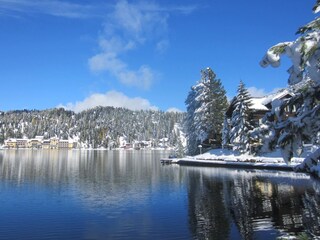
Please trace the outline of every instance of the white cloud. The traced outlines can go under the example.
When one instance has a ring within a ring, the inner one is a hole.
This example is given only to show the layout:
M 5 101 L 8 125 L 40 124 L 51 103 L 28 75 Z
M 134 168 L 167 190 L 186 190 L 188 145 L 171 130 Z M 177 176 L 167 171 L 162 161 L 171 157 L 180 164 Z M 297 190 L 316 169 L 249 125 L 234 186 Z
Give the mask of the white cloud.
M 109 39 L 101 37 L 99 41 L 99 45 L 102 51 L 104 52 L 118 54 L 122 53 L 135 48 L 136 46 L 137 45 L 133 42 L 135 41 L 129 41 L 127 42 L 117 36 L 113 36 L 109 38 Z
M 102 17 L 101 7 L 97 6 L 89 5 L 78 4 L 64 1 L 52 0 L 0 0 L 0 15 L 17 16 L 28 14 L 43 14 L 50 15 L 58 17 L 73 18 L 81 18 L 98 17 Z
M 111 17 L 116 24 L 114 24 L 114 28 L 120 29 L 120 30 L 134 38 L 135 41 L 142 43 L 149 37 L 162 34 L 167 30 L 167 24 L 168 14 L 164 12 L 157 11 L 158 7 L 157 5 L 149 2 L 139 2 L 135 4 L 130 3 L 125 0 L 121 0 L 115 5 L 115 9 Z
M 106 53 L 101 53 L 96 55 L 89 59 L 89 66 L 91 70 L 95 72 L 104 71 L 108 71 L 115 75 L 123 71 L 127 68 L 127 66 L 124 62 L 117 58 L 117 55 L 113 53 L 109 52 L 104 52 Z
M 91 71 L 96 72 L 107 72 L 113 75 L 124 85 L 138 87 L 144 89 L 149 89 L 155 79 L 156 74 L 152 68 L 144 64 L 143 64 L 137 69 L 130 69 L 127 63 L 122 60 L 121 55 L 144 44 L 146 40 L 151 36 L 157 35 L 162 35 L 162 32 L 165 32 L 167 21 L 167 15 L 160 12 L 147 10 L 151 7 L 150 3 L 138 3 L 134 4 L 124 0 L 122 0 L 117 2 L 112 13 L 109 14 L 104 33 L 101 35 L 99 40 L 100 52 L 88 60 Z M 162 46 L 162 50 L 164 50 L 164 46 Z
M 107 9 L 111 7 L 111 3 L 103 3 L 103 4 L 91 1 L 87 1 L 91 4 L 83 3 L 83 1 L 61 0 L 0 0 L 0 15 L 17 16 L 24 14 L 44 14 L 59 17 L 73 18 L 104 17 Z M 141 15 L 140 12 L 158 13 L 163 12 L 178 12 L 184 14 L 189 14 L 197 9 L 197 5 L 186 5 L 162 7 L 147 1 L 141 1 L 131 5 L 125 0 L 117 1 L 115 14 L 122 22 L 126 27 L 131 26 L 130 28 L 134 30 L 141 29 L 141 22 L 146 21 L 153 21 L 154 15 L 151 14 L 147 15 Z
M 168 20 L 170 12 L 180 12 L 184 14 L 191 13 L 196 8 L 192 6 L 183 6 L 167 8 L 160 7 L 158 4 L 145 1 L 130 2 L 126 0 L 121 0 L 116 2 L 112 11 L 107 15 L 107 19 L 104 25 L 104 29 L 99 38 L 99 43 L 100 51 L 88 60 L 90 70 L 96 73 L 107 72 L 111 74 L 124 85 L 139 87 L 147 90 L 155 80 L 156 73 L 151 67 L 143 63 L 136 69 L 132 69 L 124 59 L 122 55 L 128 54 L 129 50 L 141 48 L 148 42 L 154 43 L 157 53 L 163 53 L 169 46 L 169 41 L 167 37 Z
M 96 72 L 103 71 L 107 71 L 116 77 L 122 83 L 128 86 L 135 86 L 144 89 L 148 89 L 151 85 L 155 78 L 155 74 L 152 69 L 147 66 L 142 66 L 137 70 L 133 71 L 133 70 L 128 69 L 127 65 L 113 53 L 101 53 L 89 59 L 89 66 L 91 70 Z
M 267 93 L 265 90 L 266 89 L 258 89 L 255 87 L 251 87 L 247 88 L 248 91 L 252 97 L 262 97 L 268 94 Z
M 155 77 L 155 75 L 154 71 L 147 66 L 142 65 L 138 70 L 134 71 L 124 69 L 124 71 L 117 73 L 117 76 L 122 83 L 129 86 L 136 86 L 145 89 L 149 89 Z
M 103 94 L 99 93 L 95 93 L 86 98 L 82 101 L 79 101 L 75 103 L 69 103 L 65 105 L 60 104 L 58 107 L 62 107 L 68 110 L 72 110 L 73 111 L 78 112 L 99 106 L 104 106 L 121 107 L 126 108 L 132 110 L 155 110 L 159 109 L 155 106 L 152 106 L 150 102 L 146 99 L 138 97 L 131 98 L 118 91 L 110 91 Z
M 248 91 L 252 97 L 263 97 L 270 94 L 277 92 L 279 90 L 281 89 L 277 88 L 274 89 L 270 92 L 268 92 L 264 89 L 259 89 L 255 87 L 250 87 L 246 89 L 248 90 Z

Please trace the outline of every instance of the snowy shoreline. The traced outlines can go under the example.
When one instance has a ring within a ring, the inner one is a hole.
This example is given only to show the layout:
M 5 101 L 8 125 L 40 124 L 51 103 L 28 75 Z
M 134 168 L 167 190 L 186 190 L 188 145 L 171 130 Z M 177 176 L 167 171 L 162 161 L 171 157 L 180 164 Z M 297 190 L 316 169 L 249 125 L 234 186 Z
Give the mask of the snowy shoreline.
M 114 148 L 110 149 L 106 148 L 63 148 L 53 149 L 35 148 L 8 148 L 1 146 L 0 145 L 0 150 L 47 150 L 52 151 L 50 150 L 57 151 L 80 151 L 146 151 L 150 150 L 155 151 L 172 151 L 175 149 L 171 148 L 142 148 L 138 149 L 130 148 L 127 149 L 123 148 Z
M 277 163 L 279 164 L 274 163 L 244 162 L 240 162 L 221 160 L 209 160 L 189 159 L 185 158 L 187 159 L 182 158 L 175 161 L 174 163 L 176 163 L 183 166 L 194 166 L 215 167 L 233 168 L 242 169 L 261 169 L 270 170 L 289 171 L 293 171 L 295 165 L 287 165 L 284 163 Z
M 277 151 L 270 153 L 262 155 L 256 156 L 248 154 L 238 154 L 230 150 L 224 149 L 214 149 L 206 153 L 198 155 L 193 157 L 189 156 L 181 158 L 172 159 L 171 163 L 175 163 L 179 165 L 186 166 L 192 166 L 215 167 L 231 168 L 248 169 L 260 169 L 269 170 L 290 171 L 294 171 L 294 167 L 302 163 L 305 157 L 304 156 L 298 157 L 293 158 L 291 162 L 288 164 L 285 163 L 281 155 L 280 151 Z

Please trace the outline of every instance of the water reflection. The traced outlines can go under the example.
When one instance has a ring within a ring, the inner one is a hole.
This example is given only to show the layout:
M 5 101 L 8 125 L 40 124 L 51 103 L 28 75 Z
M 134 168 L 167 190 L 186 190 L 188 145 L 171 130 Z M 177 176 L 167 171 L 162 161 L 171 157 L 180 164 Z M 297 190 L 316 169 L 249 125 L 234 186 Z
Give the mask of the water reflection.
M 29 150 L 4 150 L 0 151 L 0 232 L 0 238 L 11 239 L 22 238 L 27 239 L 28 233 L 31 239 L 81 239 L 85 238 L 96 239 L 184 239 L 273 239 L 285 235 L 296 235 L 305 231 L 311 236 L 320 236 L 320 183 L 306 175 L 286 172 L 254 171 L 193 167 L 180 167 L 175 165 L 161 166 L 158 160 L 168 152 L 150 151 L 129 151 Z M 36 233 L 29 230 L 35 228 L 39 229 Z M 15 231 L 19 225 L 19 232 Z
M 169 152 L 153 151 L 102 151 L 6 150 L 0 152 L 0 216 L 0 239 L 127 239 L 187 239 L 191 237 L 188 229 L 185 198 L 186 200 L 186 193 L 182 183 L 181 174 L 177 174 L 177 168 L 162 168 L 159 161 L 161 157 L 167 156 Z M 170 227 L 179 222 L 175 228 Z M 38 230 L 30 232 L 30 229 Z
M 167 177 L 166 181 L 174 180 L 176 176 L 169 173 L 164 176 L 160 176 L 160 165 L 151 160 L 161 157 L 161 152 L 147 151 L 93 151 L 29 150 L 7 150 L 0 153 L 0 180 L 5 180 L 19 185 L 29 183 L 54 187 L 64 187 L 68 186 L 68 191 L 73 193 L 75 197 L 80 198 L 83 202 L 101 207 L 102 203 L 110 205 L 115 204 L 119 205 L 121 201 L 129 195 L 132 201 L 143 201 L 144 196 L 151 191 L 159 187 L 159 179 L 163 177 Z
M 320 232 L 319 228 L 320 224 L 320 200 L 318 192 L 318 182 L 303 174 L 253 171 L 243 171 L 220 169 L 207 169 L 193 168 L 189 167 L 187 170 L 189 176 L 188 189 L 189 207 L 190 227 L 195 238 L 204 239 L 274 239 L 279 236 L 292 235 L 296 235 L 302 232 L 306 232 L 311 236 L 319 236 Z

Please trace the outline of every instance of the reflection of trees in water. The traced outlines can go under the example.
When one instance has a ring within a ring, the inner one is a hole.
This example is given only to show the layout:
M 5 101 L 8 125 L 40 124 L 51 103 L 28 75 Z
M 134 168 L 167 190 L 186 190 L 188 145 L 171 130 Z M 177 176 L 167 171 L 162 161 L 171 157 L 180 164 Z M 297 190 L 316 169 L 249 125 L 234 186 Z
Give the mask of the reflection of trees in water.
M 97 151 L 75 150 L 54 150 L 44 149 L 40 150 L 26 149 L 9 149 L 0 152 L 0 180 L 7 183 L 32 184 L 39 187 L 44 186 L 54 190 L 62 192 L 67 190 L 64 194 L 72 195 L 72 197 L 77 198 L 87 206 L 97 209 L 104 207 L 119 206 L 125 201 L 144 202 L 146 198 L 153 189 L 159 187 L 159 182 L 162 180 L 172 183 L 169 185 L 173 187 L 180 184 L 181 178 L 180 174 L 176 174 L 176 169 L 170 167 L 160 171 L 162 168 L 160 164 L 156 164 L 162 156 L 167 156 L 168 152 L 154 151 Z
M 227 211 L 225 202 L 226 200 L 223 191 L 225 187 L 223 182 L 211 181 L 207 177 L 203 176 L 199 179 L 199 175 L 190 173 L 189 178 L 189 219 L 191 231 L 196 239 L 228 239 L 230 234 L 230 217 L 226 213 Z
M 255 200 L 254 196 L 255 192 L 254 193 L 253 182 L 252 180 L 244 177 L 234 179 L 233 185 L 231 185 L 230 192 L 230 208 L 231 214 L 235 221 L 238 227 L 239 231 L 241 235 L 244 239 L 252 239 L 253 233 L 253 227 L 249 218 L 253 215 L 254 211 Z
M 154 164 L 160 157 L 159 153 L 152 152 L 110 151 L 83 151 L 7 150 L 0 152 L 0 180 L 6 184 L 20 184 L 34 183 L 38 186 L 48 186 L 62 192 L 67 187 L 76 198 L 95 209 L 112 206 L 120 207 L 125 198 L 143 204 L 150 192 L 161 187 L 160 182 L 165 183 L 168 188 L 178 187 L 187 183 L 189 206 L 189 222 L 191 231 L 195 239 L 232 239 L 240 236 L 245 239 L 256 238 L 258 232 L 267 230 L 276 233 L 280 231 L 291 233 L 305 231 L 320 236 L 320 182 L 311 179 L 295 177 L 300 175 L 291 173 L 272 173 L 251 172 L 202 168 L 186 168 L 172 165 L 163 167 L 158 164 Z
M 245 174 L 238 174 L 233 177 L 224 177 L 206 174 L 192 170 L 194 171 L 189 171 L 189 186 L 188 190 L 189 206 L 189 220 L 191 231 L 196 239 L 226 239 L 230 238 L 233 224 L 235 224 L 238 232 L 243 239 L 257 239 L 257 233 L 279 234 L 283 233 L 296 234 L 303 231 L 307 231 L 311 235 L 320 235 L 319 224 L 320 226 L 320 195 L 316 193 L 309 179 L 290 181 L 290 178 L 252 176 Z
M 303 202 L 305 207 L 303 217 L 303 223 L 308 226 L 308 231 L 312 234 L 310 235 L 315 235 L 320 236 L 320 227 L 319 229 L 320 223 L 320 196 L 318 195 L 314 195 L 310 193 L 306 193 L 303 199 Z
M 302 231 L 304 227 L 302 222 L 303 208 L 303 203 L 302 201 L 305 189 L 302 189 L 298 186 L 294 186 L 286 184 L 277 184 L 279 185 L 274 185 L 271 200 L 270 198 L 272 209 L 272 217 L 274 224 L 282 229 L 287 232 L 298 232 Z

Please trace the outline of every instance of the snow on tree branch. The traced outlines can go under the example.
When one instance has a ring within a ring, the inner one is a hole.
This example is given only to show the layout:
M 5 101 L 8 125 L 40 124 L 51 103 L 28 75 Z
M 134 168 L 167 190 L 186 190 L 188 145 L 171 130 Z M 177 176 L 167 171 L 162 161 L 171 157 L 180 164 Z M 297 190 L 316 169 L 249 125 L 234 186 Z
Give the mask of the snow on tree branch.
M 281 149 L 285 160 L 289 162 L 294 154 L 301 154 L 303 142 L 307 142 L 319 145 L 320 119 L 320 28 L 320 18 L 317 18 L 299 29 L 296 33 L 301 35 L 295 41 L 280 43 L 270 48 L 260 62 L 261 67 L 266 67 L 270 65 L 274 67 L 280 66 L 280 61 L 282 56 L 286 56 L 292 61 L 292 66 L 288 69 L 289 77 L 288 83 L 294 94 L 291 98 L 278 102 L 274 101 L 272 104 L 272 111 L 268 116 L 264 118 L 264 132 L 273 132 L 272 137 L 268 139 L 264 143 L 264 150 L 266 146 L 270 149 L 276 143 Z M 320 150 L 318 149 L 303 162 L 297 169 L 315 173 L 320 177 L 320 165 L 319 161 L 320 155 Z M 320 11 L 320 0 L 317 0 L 313 10 L 316 13 Z M 283 109 L 294 108 L 297 110 L 287 115 Z

